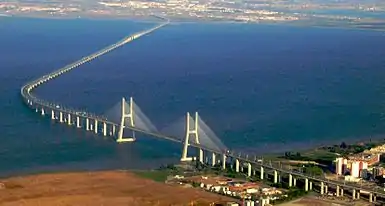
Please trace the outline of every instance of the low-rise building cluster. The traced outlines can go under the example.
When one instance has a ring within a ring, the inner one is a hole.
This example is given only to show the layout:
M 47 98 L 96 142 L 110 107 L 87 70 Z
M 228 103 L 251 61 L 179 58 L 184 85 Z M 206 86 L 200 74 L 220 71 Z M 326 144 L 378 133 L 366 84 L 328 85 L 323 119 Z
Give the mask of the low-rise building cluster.
M 381 155 L 385 153 L 385 144 L 380 146 L 376 147 L 369 150 L 365 150 L 364 152 L 346 157 L 342 157 L 336 158 L 336 167 L 335 171 L 337 175 L 344 176 L 346 181 L 359 181 L 360 178 L 367 179 L 370 174 L 375 177 L 383 174 L 382 167 L 375 166 L 380 162 Z
M 179 176 L 175 178 L 184 183 L 189 183 L 199 187 L 207 191 L 213 192 L 240 199 L 247 201 L 246 205 L 268 205 L 271 200 L 279 199 L 284 196 L 287 196 L 284 191 L 273 187 L 265 186 L 259 183 L 251 182 L 216 176 L 195 176 L 186 178 L 182 178 Z

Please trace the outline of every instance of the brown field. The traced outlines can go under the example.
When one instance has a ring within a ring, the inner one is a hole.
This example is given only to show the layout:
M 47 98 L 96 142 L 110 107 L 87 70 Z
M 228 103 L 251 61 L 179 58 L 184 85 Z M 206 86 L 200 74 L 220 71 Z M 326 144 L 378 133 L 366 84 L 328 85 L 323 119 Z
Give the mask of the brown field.
M 366 206 L 370 205 L 366 202 L 353 202 L 349 201 L 333 200 L 323 198 L 319 198 L 315 196 L 308 196 L 289 202 L 280 204 L 279 206 Z
M 20 205 L 37 206 L 60 206 L 65 205 L 94 206 L 109 205 L 118 206 L 122 205 L 129 206 L 149 206 L 190 205 L 191 201 L 196 201 L 196 205 L 208 205 L 213 202 L 218 202 L 231 201 L 229 198 L 202 191 L 198 189 L 181 187 L 168 185 L 141 178 L 131 173 L 123 171 L 109 171 L 105 172 L 94 172 L 74 173 L 52 174 L 46 174 L 22 177 L 17 177 L 1 180 L 5 187 L 0 190 L 0 205 L 5 206 Z

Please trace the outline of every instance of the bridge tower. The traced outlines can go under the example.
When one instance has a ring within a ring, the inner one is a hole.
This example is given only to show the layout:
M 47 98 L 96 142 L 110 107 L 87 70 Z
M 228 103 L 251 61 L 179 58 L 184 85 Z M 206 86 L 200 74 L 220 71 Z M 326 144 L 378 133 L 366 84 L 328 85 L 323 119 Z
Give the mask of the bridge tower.
M 198 112 L 195 112 L 194 124 L 192 124 L 190 123 L 190 119 L 192 119 L 189 112 L 187 112 L 186 119 L 186 134 L 183 148 L 181 160 L 182 162 L 187 161 L 192 161 L 193 159 L 192 157 L 188 157 L 188 148 L 189 144 L 190 136 L 194 136 L 192 137 L 195 138 L 195 142 L 196 144 L 200 144 L 199 137 L 199 118 Z M 201 149 L 199 149 L 199 157 L 201 162 L 203 162 L 203 150 Z
M 122 142 L 132 142 L 136 140 L 135 135 L 135 131 L 132 131 L 132 137 L 123 137 L 124 133 L 125 123 L 126 118 L 129 118 L 129 126 L 131 127 L 135 127 L 134 120 L 134 113 L 133 106 L 134 104 L 133 99 L 134 98 L 130 97 L 129 104 L 129 108 L 126 108 L 126 101 L 124 97 L 122 98 L 121 109 L 121 119 L 120 126 L 118 134 L 118 137 L 116 141 L 119 143 Z

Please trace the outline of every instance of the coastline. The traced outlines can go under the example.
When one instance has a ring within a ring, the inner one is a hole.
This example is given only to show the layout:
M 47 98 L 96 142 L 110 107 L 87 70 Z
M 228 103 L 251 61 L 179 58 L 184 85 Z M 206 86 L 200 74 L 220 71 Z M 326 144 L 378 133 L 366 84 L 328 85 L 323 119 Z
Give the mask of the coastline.
M 221 20 L 199 19 L 194 19 L 170 18 L 171 22 L 170 25 L 187 24 L 206 24 L 210 25 L 221 24 L 238 24 L 259 25 L 280 26 L 305 27 L 309 27 L 327 29 L 335 29 L 354 30 L 383 32 L 385 32 L 385 27 L 380 29 L 378 28 L 363 28 L 356 25 L 348 25 L 350 24 L 342 25 L 323 25 L 319 23 L 315 22 L 310 22 L 310 23 L 299 20 L 297 21 L 269 22 L 270 21 L 251 22 L 247 22 L 226 20 Z M 124 16 L 102 15 L 94 15 L 78 16 L 74 15 L 60 16 L 34 15 L 16 14 L 11 15 L 5 14 L 3 17 L 0 13 L 0 18 L 14 18 L 37 19 L 67 20 L 83 19 L 86 20 L 109 21 L 129 21 L 141 23 L 158 23 L 159 21 L 150 16 Z

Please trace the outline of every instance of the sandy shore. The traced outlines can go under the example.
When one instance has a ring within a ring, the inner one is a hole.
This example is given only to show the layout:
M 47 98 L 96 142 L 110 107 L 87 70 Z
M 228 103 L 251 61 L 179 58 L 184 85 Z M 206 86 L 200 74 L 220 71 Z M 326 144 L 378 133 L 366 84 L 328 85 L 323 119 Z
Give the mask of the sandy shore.
M 123 171 L 104 171 L 102 172 L 89 172 L 69 173 L 45 174 L 21 177 L 14 177 L 0 180 L 1 184 L 0 195 L 0 205 L 5 206 L 21 205 L 26 206 L 50 206 L 73 205 L 85 206 L 106 205 L 111 205 L 118 206 L 122 205 L 139 206 L 188 205 L 191 201 L 195 201 L 201 205 L 208 205 L 213 202 L 218 202 L 231 201 L 228 198 L 192 188 L 184 188 L 177 186 L 168 185 L 141 178 L 129 172 Z

